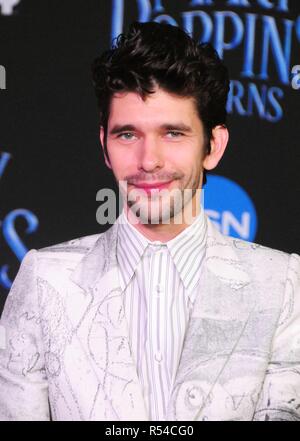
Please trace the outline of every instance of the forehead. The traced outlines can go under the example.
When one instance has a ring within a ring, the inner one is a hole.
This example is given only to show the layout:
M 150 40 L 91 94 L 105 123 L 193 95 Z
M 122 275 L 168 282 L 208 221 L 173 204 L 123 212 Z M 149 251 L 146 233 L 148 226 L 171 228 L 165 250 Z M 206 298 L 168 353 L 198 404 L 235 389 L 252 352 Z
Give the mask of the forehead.
M 191 97 L 183 97 L 169 93 L 159 88 L 153 93 L 148 95 L 144 101 L 140 95 L 134 92 L 124 92 L 114 94 L 111 100 L 109 118 L 109 124 L 116 122 L 116 120 L 123 122 L 139 123 L 145 123 L 149 122 L 161 124 L 162 118 L 170 120 L 174 119 L 178 120 L 180 118 L 181 122 L 192 123 L 199 119 L 194 99 Z

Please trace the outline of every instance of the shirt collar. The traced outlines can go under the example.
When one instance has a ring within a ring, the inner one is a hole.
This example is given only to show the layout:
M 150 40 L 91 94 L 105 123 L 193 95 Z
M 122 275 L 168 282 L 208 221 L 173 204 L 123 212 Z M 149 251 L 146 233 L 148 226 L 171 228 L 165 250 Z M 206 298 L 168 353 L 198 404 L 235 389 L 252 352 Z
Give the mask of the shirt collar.
M 126 287 L 140 263 L 144 253 L 149 245 L 161 245 L 167 247 L 184 286 L 190 296 L 199 281 L 200 269 L 204 256 L 207 233 L 207 220 L 202 205 L 200 212 L 191 224 L 187 227 L 174 238 L 166 242 L 152 241 L 147 238 L 132 225 L 128 220 L 124 208 L 117 221 L 118 227 L 117 256 L 125 286 Z

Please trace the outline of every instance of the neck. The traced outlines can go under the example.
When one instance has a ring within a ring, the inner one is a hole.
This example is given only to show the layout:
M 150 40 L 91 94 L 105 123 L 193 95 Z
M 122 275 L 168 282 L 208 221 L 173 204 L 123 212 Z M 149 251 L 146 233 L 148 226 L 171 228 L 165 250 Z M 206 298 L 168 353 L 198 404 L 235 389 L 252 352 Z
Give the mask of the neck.
M 192 224 L 195 219 L 199 214 L 201 210 L 201 189 L 197 189 L 197 190 L 192 199 L 184 206 L 182 211 L 172 218 L 170 219 L 170 223 L 166 224 L 161 223 L 157 224 L 150 224 L 152 223 L 145 224 L 140 222 L 131 210 L 129 214 L 129 207 L 125 204 L 125 210 L 128 221 L 130 222 L 130 217 L 132 216 L 135 222 L 131 222 L 135 228 L 149 240 L 154 241 L 166 242 L 174 238 L 190 225 Z

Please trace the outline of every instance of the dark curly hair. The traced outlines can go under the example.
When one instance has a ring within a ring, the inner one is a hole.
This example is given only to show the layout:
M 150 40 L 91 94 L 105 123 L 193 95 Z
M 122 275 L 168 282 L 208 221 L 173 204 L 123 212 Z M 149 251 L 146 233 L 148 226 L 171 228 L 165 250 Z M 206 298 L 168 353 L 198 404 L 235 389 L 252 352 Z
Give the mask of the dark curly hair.
M 209 43 L 197 43 L 186 33 L 178 27 L 167 24 L 152 22 L 141 23 L 133 22 L 130 26 L 128 32 L 121 34 L 113 41 L 112 48 L 107 50 L 94 60 L 92 64 L 92 77 L 100 113 L 100 124 L 104 129 L 104 153 L 108 158 L 107 145 L 107 128 L 111 98 L 115 92 L 129 91 L 138 93 L 144 101 L 149 93 L 153 93 L 156 86 L 158 86 L 167 92 L 183 97 L 192 97 L 195 101 L 199 117 L 204 125 L 205 145 L 206 154 L 210 152 L 210 142 L 213 127 L 226 124 L 226 104 L 229 87 L 228 71 L 215 50 Z M 206 177 L 204 172 L 203 185 L 206 181 Z

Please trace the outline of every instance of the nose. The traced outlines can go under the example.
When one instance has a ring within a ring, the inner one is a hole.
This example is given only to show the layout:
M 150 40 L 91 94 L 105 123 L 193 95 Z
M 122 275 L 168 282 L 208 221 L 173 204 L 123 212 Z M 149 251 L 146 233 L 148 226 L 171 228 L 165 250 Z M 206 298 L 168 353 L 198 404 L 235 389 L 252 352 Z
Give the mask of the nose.
M 152 137 L 144 137 L 139 146 L 139 159 L 138 168 L 148 172 L 151 172 L 158 168 L 162 168 L 164 164 L 162 147 L 158 141 Z

